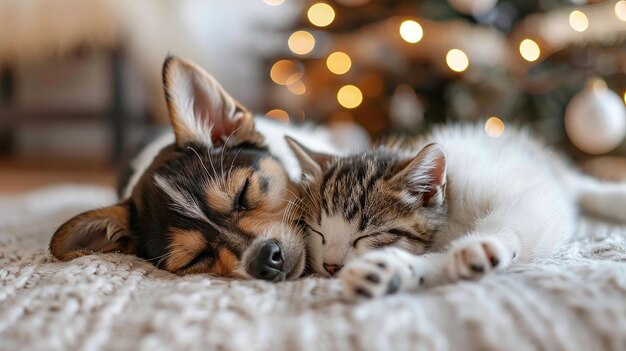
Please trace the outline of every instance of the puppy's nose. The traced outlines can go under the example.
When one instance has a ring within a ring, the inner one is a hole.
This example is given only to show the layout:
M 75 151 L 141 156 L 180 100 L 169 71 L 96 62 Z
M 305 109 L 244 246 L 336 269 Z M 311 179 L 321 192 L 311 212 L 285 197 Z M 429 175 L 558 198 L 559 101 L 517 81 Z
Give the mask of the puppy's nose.
M 263 243 L 259 248 L 255 257 L 254 257 L 249 265 L 249 273 L 255 278 L 266 280 L 275 281 L 284 280 L 285 274 L 282 270 L 284 261 L 280 246 L 276 241 L 271 240 Z
M 333 276 L 343 267 L 342 265 L 334 264 L 328 264 L 324 263 L 323 266 L 326 271 L 332 276 Z

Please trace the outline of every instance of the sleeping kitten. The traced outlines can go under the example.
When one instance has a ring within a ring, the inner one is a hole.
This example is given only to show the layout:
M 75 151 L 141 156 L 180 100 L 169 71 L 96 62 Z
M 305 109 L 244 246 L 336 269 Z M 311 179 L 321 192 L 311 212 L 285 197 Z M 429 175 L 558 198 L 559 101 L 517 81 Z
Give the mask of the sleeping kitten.
M 480 126 L 457 126 L 439 128 L 428 138 L 416 141 L 410 146 L 389 145 L 361 154 L 341 158 L 310 151 L 290 138 L 289 143 L 297 156 L 305 173 L 304 223 L 309 233 L 307 240 L 312 268 L 321 275 L 332 276 L 339 272 L 347 298 L 365 297 L 370 298 L 438 283 L 479 278 L 493 271 L 505 269 L 515 262 L 551 255 L 574 231 L 578 202 L 585 210 L 626 222 L 626 184 L 604 184 L 576 173 L 524 132 L 510 130 L 498 139 L 488 137 Z

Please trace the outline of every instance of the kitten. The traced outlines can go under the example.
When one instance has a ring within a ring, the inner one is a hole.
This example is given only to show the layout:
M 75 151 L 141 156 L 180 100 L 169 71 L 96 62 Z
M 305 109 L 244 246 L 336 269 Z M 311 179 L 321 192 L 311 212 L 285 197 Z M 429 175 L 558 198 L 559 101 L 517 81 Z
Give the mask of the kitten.
M 577 202 L 585 210 L 626 222 L 626 184 L 605 184 L 577 173 L 525 132 L 510 129 L 500 138 L 489 138 L 479 126 L 457 125 L 436 129 L 429 138 L 416 140 L 410 145 L 389 144 L 359 155 L 337 157 L 310 151 L 292 139 L 288 140 L 306 174 L 303 182 L 306 196 L 303 222 L 309 233 L 307 239 L 311 265 L 316 273 L 326 276 L 340 275 L 346 298 L 366 297 L 370 298 L 444 282 L 453 282 L 462 279 L 477 279 L 493 271 L 505 269 L 515 262 L 551 255 L 574 232 L 577 213 Z

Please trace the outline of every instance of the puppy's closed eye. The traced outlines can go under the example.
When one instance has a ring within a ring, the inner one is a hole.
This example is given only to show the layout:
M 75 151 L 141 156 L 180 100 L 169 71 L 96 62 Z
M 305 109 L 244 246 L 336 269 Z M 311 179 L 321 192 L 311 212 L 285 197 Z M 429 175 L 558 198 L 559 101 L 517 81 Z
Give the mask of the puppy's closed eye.
M 246 211 L 250 209 L 248 200 L 247 199 L 247 195 L 249 187 L 250 181 L 247 177 L 242 187 L 237 194 L 235 198 L 234 209 L 235 212 L 239 212 Z
M 186 270 L 200 264 L 211 265 L 215 260 L 215 255 L 213 251 L 213 250 L 207 248 L 202 251 L 198 254 L 191 260 L 187 263 L 182 266 L 179 270 Z

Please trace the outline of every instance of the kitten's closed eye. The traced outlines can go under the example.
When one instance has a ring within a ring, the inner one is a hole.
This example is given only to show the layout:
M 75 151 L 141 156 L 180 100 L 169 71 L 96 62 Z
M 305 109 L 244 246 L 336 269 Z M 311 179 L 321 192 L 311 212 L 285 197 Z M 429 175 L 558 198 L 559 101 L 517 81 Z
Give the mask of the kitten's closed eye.
M 361 243 L 363 239 L 368 239 L 371 247 L 378 248 L 394 244 L 395 243 L 400 240 L 402 236 L 389 232 L 381 232 L 362 236 L 357 238 L 352 245 L 355 249 L 360 241 Z
M 324 235 L 318 231 L 311 228 L 309 228 L 311 231 L 319 235 L 320 237 L 321 235 L 322 240 L 322 244 L 325 245 L 326 243 L 326 241 Z

